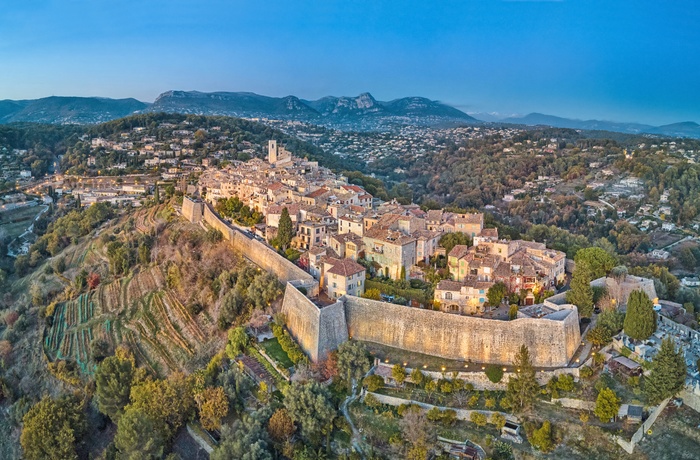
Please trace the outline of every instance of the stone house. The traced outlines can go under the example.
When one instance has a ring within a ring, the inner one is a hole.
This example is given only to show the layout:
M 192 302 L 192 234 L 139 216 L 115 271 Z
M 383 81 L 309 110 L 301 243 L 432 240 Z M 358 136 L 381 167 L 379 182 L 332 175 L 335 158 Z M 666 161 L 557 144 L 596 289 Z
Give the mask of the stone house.
M 363 238 L 365 249 L 365 257 L 368 261 L 375 262 L 378 266 L 378 272 L 394 279 L 399 279 L 403 271 L 404 277 L 409 273 L 411 268 L 416 262 L 416 239 L 412 236 L 404 234 L 398 231 L 390 230 L 376 225 L 366 232 Z
M 327 227 L 323 223 L 311 221 L 306 221 L 299 223 L 297 235 L 297 247 L 304 249 L 309 249 L 316 246 L 321 246 L 325 244 Z
M 434 294 L 434 301 L 439 304 L 441 310 L 452 313 L 469 314 L 475 314 L 481 311 L 487 299 L 486 296 L 488 289 L 495 283 L 491 281 L 481 281 L 475 278 L 471 277 L 462 282 L 449 280 L 441 280 L 436 287 Z
M 342 258 L 348 258 L 354 260 L 356 260 L 364 255 L 364 243 L 362 238 L 353 233 L 347 233 L 343 234 L 331 235 L 328 240 L 329 242 L 329 246 Z
M 328 296 L 333 299 L 341 297 L 344 295 L 360 296 L 364 293 L 365 287 L 365 267 L 350 259 L 339 259 L 328 257 L 323 260 L 322 288 L 326 290 Z

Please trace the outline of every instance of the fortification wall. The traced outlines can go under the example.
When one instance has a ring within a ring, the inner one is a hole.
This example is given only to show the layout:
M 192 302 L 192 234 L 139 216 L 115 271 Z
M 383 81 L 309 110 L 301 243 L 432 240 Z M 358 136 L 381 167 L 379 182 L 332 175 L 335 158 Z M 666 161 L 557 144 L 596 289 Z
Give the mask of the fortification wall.
M 200 201 L 196 201 L 186 196 L 183 199 L 182 209 L 182 213 L 184 217 L 192 223 L 197 223 L 201 221 L 203 217 L 203 205 Z
M 210 226 L 221 231 L 225 239 L 229 240 L 235 250 L 241 253 L 247 258 L 260 267 L 275 274 L 282 283 L 286 283 L 290 281 L 300 281 L 311 295 L 318 295 L 317 283 L 312 276 L 291 262 L 263 243 L 244 234 L 240 231 L 230 226 L 215 213 L 210 204 L 204 204 L 203 220 Z
M 281 312 L 285 315 L 287 328 L 292 336 L 313 362 L 319 360 L 319 342 L 320 316 L 321 310 L 314 304 L 301 292 L 295 287 L 291 283 L 287 283 Z
M 511 364 L 521 344 L 528 346 L 534 367 L 563 367 L 569 363 L 580 343 L 580 335 L 577 312 L 573 310 L 561 320 L 524 318 L 508 321 L 502 321 L 447 314 L 443 312 L 407 307 L 345 295 L 345 310 L 349 336 L 356 339 L 450 359 L 469 359 L 484 363 Z
M 287 328 L 305 353 L 309 356 L 312 361 L 317 361 L 326 357 L 329 352 L 335 350 L 342 343 L 348 340 L 348 331 L 345 319 L 344 305 L 340 300 L 334 304 L 320 308 L 311 301 L 308 297 L 298 290 L 294 283 L 287 283 L 281 312 L 285 315 Z
M 342 301 L 339 301 L 334 304 L 320 309 L 318 347 L 318 353 L 319 357 L 323 358 L 330 352 L 338 348 L 340 344 L 348 340 L 348 329 L 345 316 L 345 307 Z
M 600 278 L 594 281 L 598 285 L 602 285 L 606 287 L 609 295 L 617 300 L 618 305 L 622 306 L 626 306 L 628 297 L 633 290 L 643 290 L 652 301 L 658 297 L 655 287 L 653 279 L 645 278 L 629 275 L 627 275 L 623 280 L 619 281 L 611 277 L 607 277 L 601 280 Z

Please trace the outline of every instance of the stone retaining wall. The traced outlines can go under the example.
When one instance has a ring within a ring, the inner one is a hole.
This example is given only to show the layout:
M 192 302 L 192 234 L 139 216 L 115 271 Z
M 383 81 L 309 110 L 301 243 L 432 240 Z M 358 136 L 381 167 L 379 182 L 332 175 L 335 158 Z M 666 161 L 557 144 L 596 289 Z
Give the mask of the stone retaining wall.
M 498 411 L 480 410 L 474 410 L 431 405 L 427 403 L 380 394 L 363 390 L 363 394 L 372 394 L 380 403 L 395 406 L 399 406 L 403 404 L 410 404 L 419 406 L 427 410 L 431 410 L 434 406 L 441 410 L 455 410 L 458 420 L 470 421 L 471 414 L 475 412 L 483 413 L 488 419 L 490 421 L 491 416 L 496 413 L 503 415 L 508 420 L 519 424 L 519 422 L 513 415 Z
M 517 373 L 509 372 L 504 372 L 503 376 L 500 382 L 496 383 L 491 382 L 486 375 L 485 371 L 465 371 L 457 373 L 457 378 L 473 385 L 475 390 L 504 391 L 506 388 L 509 378 L 515 376 Z M 558 368 L 560 369 L 544 370 L 536 373 L 536 379 L 540 385 L 545 385 L 555 376 L 568 375 L 572 375 L 577 382 L 579 375 L 579 368 Z M 437 371 L 429 371 L 421 369 L 422 374 L 429 376 L 434 380 L 438 380 L 446 378 L 453 379 L 453 373 L 448 371 L 444 374 Z M 375 359 L 375 367 L 388 369 L 381 374 L 390 374 L 395 363 L 389 363 L 377 362 Z M 407 377 L 407 381 L 411 382 L 410 375 L 412 368 L 406 368 Z
M 666 407 L 671 398 L 667 398 L 654 410 L 634 434 L 629 442 L 621 438 L 616 439 L 617 443 L 628 453 L 632 455 L 635 445 L 641 441 L 648 430 L 650 430 L 656 420 Z

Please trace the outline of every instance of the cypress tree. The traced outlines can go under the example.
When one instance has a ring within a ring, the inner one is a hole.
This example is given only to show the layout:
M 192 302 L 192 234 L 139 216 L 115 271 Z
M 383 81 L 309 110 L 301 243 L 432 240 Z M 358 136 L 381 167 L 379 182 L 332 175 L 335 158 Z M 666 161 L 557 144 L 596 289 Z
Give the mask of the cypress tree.
M 566 301 L 578 307 L 579 316 L 589 318 L 593 313 L 593 291 L 590 285 L 591 279 L 591 273 L 588 264 L 582 263 L 577 265 L 574 271 L 570 286 L 571 290 L 567 292 Z
M 630 338 L 638 340 L 645 340 L 655 332 L 656 328 L 656 315 L 653 309 L 653 304 L 645 292 L 641 290 L 635 290 L 630 293 L 627 303 L 626 313 L 624 323 L 624 331 Z
M 536 372 L 532 365 L 529 355 L 529 349 L 523 344 L 514 361 L 514 365 L 518 371 L 516 377 L 511 377 L 507 385 L 507 389 L 505 398 L 510 408 L 517 412 L 531 405 L 537 396 L 539 389 L 539 384 L 536 379 Z
M 644 389 L 648 402 L 652 404 L 658 403 L 664 399 L 673 396 L 681 390 L 685 382 L 686 374 L 686 366 L 682 349 L 676 351 L 673 342 L 669 339 L 665 339 L 662 343 L 659 351 L 652 361 L 652 369 L 650 374 L 644 380 Z
M 293 226 L 292 221 L 287 208 L 285 206 L 282 210 L 279 222 L 277 240 L 281 249 L 286 250 L 288 246 L 291 242 L 294 235 Z

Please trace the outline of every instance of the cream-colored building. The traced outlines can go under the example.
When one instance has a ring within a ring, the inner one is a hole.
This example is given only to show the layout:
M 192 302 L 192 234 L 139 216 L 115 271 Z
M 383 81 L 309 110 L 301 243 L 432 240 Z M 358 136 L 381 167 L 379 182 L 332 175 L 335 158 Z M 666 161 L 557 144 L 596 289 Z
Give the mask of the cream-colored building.
M 447 280 L 443 280 L 438 283 L 434 293 L 434 301 L 440 305 L 441 310 L 452 313 L 465 314 L 475 314 L 481 312 L 484 304 L 487 300 L 486 296 L 489 289 L 495 282 L 483 281 L 473 278 L 468 278 L 462 282 Z
M 323 261 L 322 288 L 324 288 L 328 296 L 333 299 L 341 297 L 344 295 L 360 296 L 364 293 L 365 287 L 365 267 L 350 259 L 339 259 L 328 257 Z

